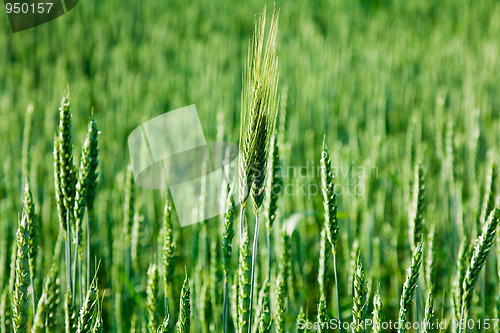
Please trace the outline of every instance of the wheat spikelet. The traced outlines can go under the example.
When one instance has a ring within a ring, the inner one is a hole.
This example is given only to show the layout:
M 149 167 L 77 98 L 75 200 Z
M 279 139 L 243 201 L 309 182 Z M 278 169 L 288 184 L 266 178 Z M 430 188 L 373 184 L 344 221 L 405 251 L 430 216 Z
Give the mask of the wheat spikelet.
M 181 292 L 179 311 L 179 317 L 176 328 L 176 333 L 189 333 L 191 324 L 190 320 L 191 312 L 191 303 L 190 296 L 191 294 L 189 284 L 189 280 L 186 276 Z
M 153 333 L 157 331 L 158 325 L 158 290 L 159 278 L 158 269 L 156 263 L 153 263 L 148 270 L 147 295 L 147 306 L 146 304 L 147 312 L 147 319 L 148 317 L 147 328 L 148 332 Z
M 410 219 L 410 229 L 411 241 L 412 249 L 414 250 L 417 244 L 421 243 L 423 240 L 423 235 L 424 219 L 423 217 L 425 205 L 425 177 L 423 168 L 421 164 L 417 164 L 414 175 L 413 192 L 413 197 L 411 205 L 410 214 L 409 221 Z
M 424 326 L 423 333 L 431 333 L 435 332 L 435 324 L 434 322 L 435 318 L 434 307 L 434 303 L 432 293 L 429 293 L 426 303 L 425 308 Z
M 257 316 L 258 320 L 257 331 L 259 333 L 269 333 L 271 328 L 272 322 L 270 304 L 270 284 L 267 279 L 264 283 L 260 292 L 259 301 L 259 313 Z
M 379 286 L 375 293 L 373 300 L 373 313 L 372 311 L 373 319 L 372 318 L 373 326 L 373 331 L 374 333 L 378 333 L 382 332 L 381 327 L 383 321 L 382 314 L 382 304 L 379 290 Z
M 413 254 L 410 268 L 408 270 L 407 276 L 403 288 L 400 301 L 399 322 L 399 333 L 407 333 L 405 326 L 407 319 L 415 293 L 418 284 L 418 280 L 419 272 L 422 260 L 422 243 L 419 243 L 416 248 Z
M 333 180 L 334 177 L 332 169 L 330 155 L 324 142 L 321 157 L 321 171 L 322 191 L 324 210 L 325 226 L 327 238 L 331 245 L 335 255 L 338 236 L 338 227 L 336 198 Z
M 465 275 L 462 287 L 463 291 L 462 298 L 462 312 L 467 313 L 470 303 L 474 286 L 479 276 L 480 271 L 486 262 L 487 257 L 493 244 L 500 216 L 500 208 L 495 208 L 490 214 L 487 222 L 484 226 L 482 234 L 477 240 L 472 255 L 469 266 Z
M 278 80 L 276 48 L 277 41 L 278 11 L 274 10 L 267 41 L 264 43 L 264 34 L 266 25 L 265 18 L 266 11 L 265 7 L 256 24 L 253 39 L 248 48 L 247 65 L 244 72 L 243 83 L 240 126 L 240 157 L 239 168 L 240 192 L 240 203 L 245 204 L 251 188 L 254 207 L 257 212 L 262 204 L 264 195 L 265 175 L 266 162 L 270 136 L 273 132 L 277 113 L 277 92 Z
M 70 290 L 67 290 L 66 294 L 64 307 L 65 315 L 65 329 L 66 333 L 73 333 L 76 328 L 77 321 L 73 306 L 73 298 Z
M 162 323 L 158 328 L 156 332 L 159 333 L 168 333 L 169 321 L 170 319 L 168 315 L 167 317 L 165 317 Z
M 17 233 L 17 254 L 15 263 L 15 281 L 13 299 L 13 312 L 12 316 L 13 328 L 15 333 L 25 333 L 27 329 L 27 309 L 28 297 L 29 275 L 29 233 L 27 225 L 28 219 L 25 209 L 19 222 Z
M 168 299 L 171 295 L 171 290 L 173 283 L 174 278 L 175 256 L 175 245 L 173 236 L 173 232 L 172 213 L 171 215 L 172 208 L 169 201 L 167 199 L 165 203 L 164 216 L 163 245 L 162 254 L 162 258 L 164 277 L 164 292 L 166 300 L 166 304 L 168 308 Z
M 240 333 L 246 333 L 248 330 L 249 321 L 249 316 L 251 284 L 251 254 L 249 245 L 248 226 L 245 219 L 240 247 L 238 279 L 238 325 Z
M 92 323 L 94 316 L 97 300 L 97 289 L 95 285 L 95 279 L 91 286 L 88 290 L 82 306 L 80 310 L 80 313 L 78 321 L 77 329 L 77 333 L 91 333 L 92 329 Z
M 317 320 L 319 325 L 318 328 L 317 332 L 320 333 L 328 333 L 328 328 L 326 324 L 329 320 L 329 316 L 327 310 L 326 301 L 324 297 L 321 297 L 317 307 L 318 309 Z
M 232 190 L 228 189 L 225 212 L 224 217 L 223 236 L 222 245 L 222 254 L 223 268 L 225 276 L 225 282 L 228 281 L 232 251 L 232 243 L 234 235 L 234 215 L 235 207 Z
M 62 99 L 61 106 L 59 109 L 59 126 L 57 134 L 58 151 L 57 156 L 59 160 L 59 170 L 58 181 L 60 182 L 61 192 L 65 210 L 71 212 L 73 211 L 74 203 L 76 177 L 73 162 L 71 127 L 71 116 L 70 107 L 69 92 L 66 91 Z M 69 215 L 69 220 L 70 224 L 74 229 L 74 220 L 72 215 Z M 68 216 L 64 216 L 65 221 Z
M 353 308 L 353 320 L 355 324 L 353 331 L 357 333 L 361 333 L 365 332 L 364 326 L 364 322 L 366 318 L 366 315 L 368 303 L 368 288 L 367 283 L 362 265 L 358 262 L 354 276 L 354 285 Z

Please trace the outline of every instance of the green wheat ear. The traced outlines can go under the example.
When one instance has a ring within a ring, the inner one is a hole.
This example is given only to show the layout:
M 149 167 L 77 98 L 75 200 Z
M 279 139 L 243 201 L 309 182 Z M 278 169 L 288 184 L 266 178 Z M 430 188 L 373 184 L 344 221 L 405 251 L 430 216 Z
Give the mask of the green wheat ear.
M 282 178 L 280 166 L 280 159 L 278 141 L 278 137 L 275 133 L 271 138 L 270 145 L 268 169 L 268 173 L 267 196 L 267 231 L 269 235 L 271 233 L 273 224 L 276 218 L 277 206 L 278 198 L 282 188 Z
M 411 241 L 412 249 L 415 249 L 416 245 L 423 241 L 424 216 L 425 202 L 425 176 L 422 164 L 417 164 L 414 175 L 413 196 L 410 213 L 410 229 Z
M 97 182 L 98 149 L 97 135 L 98 135 L 97 127 L 94 119 L 92 119 L 88 126 L 88 131 L 83 146 L 76 186 L 75 187 L 75 203 L 73 211 L 77 234 L 81 236 L 78 239 L 78 254 L 81 259 L 81 247 L 82 223 L 86 208 L 90 211 L 92 209 L 94 200 Z
M 364 322 L 366 318 L 366 315 L 368 303 L 368 284 L 366 280 L 362 264 L 358 262 L 354 276 L 354 286 L 353 309 L 353 319 L 355 323 L 354 327 L 353 332 L 360 333 L 365 333 Z
M 234 235 L 234 219 L 235 205 L 232 190 L 228 189 L 224 219 L 223 239 L 222 244 L 222 254 L 223 268 L 225 276 L 225 281 L 227 284 L 230 271 L 230 265 L 232 253 L 232 243 Z
M 147 312 L 147 316 L 148 320 L 147 325 L 148 332 L 152 333 L 156 332 L 158 325 L 158 290 L 159 278 L 158 269 L 156 263 L 149 266 L 148 272 L 147 295 L 147 306 L 146 304 Z
M 73 161 L 72 141 L 71 130 L 71 118 L 69 92 L 67 90 L 62 99 L 59 115 L 58 140 L 57 139 L 58 147 L 57 146 L 58 151 L 57 156 L 59 160 L 59 171 L 58 180 L 60 183 L 65 211 L 73 212 L 76 179 Z M 69 220 L 71 226 L 73 227 L 74 220 L 71 214 Z M 64 220 L 66 220 L 66 216 L 64 216 Z
M 429 293 L 426 303 L 425 307 L 424 328 L 423 333 L 434 333 L 435 331 L 435 325 L 434 320 L 435 322 L 434 302 L 432 293 Z
M 411 306 L 416 290 L 418 283 L 419 272 L 422 261 L 422 256 L 423 248 L 422 243 L 419 243 L 416 248 L 413 254 L 410 267 L 408 270 L 407 276 L 403 288 L 400 301 L 399 322 L 400 327 L 398 331 L 400 333 L 406 333 L 405 323 L 406 323 L 408 314 L 411 308 Z
M 27 225 L 28 221 L 27 220 L 26 210 L 25 209 L 19 222 L 17 233 L 17 254 L 15 268 L 15 281 L 13 299 L 13 313 L 12 318 L 14 333 L 25 333 L 27 329 L 27 309 L 28 297 L 29 275 L 29 233 Z
M 382 303 L 378 286 L 373 299 L 373 313 L 372 311 L 373 317 L 373 329 L 374 333 L 380 333 L 381 331 L 381 327 L 383 319 L 382 316 Z
M 87 292 L 87 293 L 80 311 L 79 319 L 78 320 L 77 333 L 91 333 L 92 329 L 92 323 L 95 316 L 95 312 L 97 300 L 97 289 L 94 281 Z
M 167 199 L 165 203 L 164 216 L 163 245 L 162 254 L 164 274 L 164 293 L 167 300 L 171 293 L 171 289 L 174 281 L 175 251 L 175 246 L 173 234 L 172 211 L 172 207 L 169 201 Z
M 248 331 L 249 310 L 250 306 L 251 260 L 251 255 L 249 243 L 248 226 L 246 219 L 245 218 L 240 247 L 238 282 L 238 325 L 240 332 L 244 333 Z
M 272 325 L 270 297 L 270 284 L 268 280 L 266 280 L 263 285 L 259 297 L 259 314 L 257 315 L 258 319 L 258 323 L 257 330 L 258 333 L 269 333 Z
M 279 10 L 274 9 L 270 27 L 266 42 L 264 42 L 266 9 L 265 7 L 256 24 L 253 39 L 249 46 L 246 66 L 243 77 L 243 84 L 241 104 L 240 139 L 239 183 L 240 193 L 240 202 L 245 205 L 250 189 L 255 209 L 257 212 L 263 203 L 265 182 L 267 154 L 269 147 L 270 136 L 274 133 L 277 112 L 278 62 L 276 51 Z
M 327 327 L 324 327 L 323 323 L 325 323 L 329 322 L 329 316 L 327 310 L 326 301 L 324 297 L 321 297 L 317 307 L 318 311 L 317 318 L 319 325 L 318 333 L 328 333 L 328 330 L 329 331 Z
M 321 157 L 321 170 L 322 192 L 323 199 L 325 224 L 326 234 L 335 254 L 338 235 L 338 231 L 339 227 L 337 217 L 337 213 L 336 198 L 333 179 L 334 177 L 332 169 L 331 161 L 327 146 L 324 142 Z
M 472 292 L 481 270 L 485 263 L 494 241 L 497 227 L 498 227 L 500 216 L 500 208 L 495 208 L 490 214 L 487 223 L 484 225 L 483 232 L 477 240 L 472 255 L 462 286 L 463 291 L 462 298 L 462 314 L 465 310 L 465 315 L 468 310 L 472 296 Z
M 161 325 L 160 325 L 156 331 L 158 333 L 168 333 L 168 330 L 170 318 L 169 316 L 166 316 L 163 321 Z
M 190 300 L 191 295 L 189 283 L 189 279 L 186 277 L 184 281 L 183 286 L 181 291 L 179 311 L 179 317 L 176 328 L 176 333 L 189 333 L 191 321 L 190 322 L 191 310 L 191 298 Z
M 27 225 L 26 225 L 28 233 L 28 243 L 29 263 L 29 267 L 31 279 L 34 280 L 35 278 L 35 267 L 38 250 L 38 235 L 37 231 L 38 227 L 36 223 L 35 208 L 31 191 L 30 187 L 27 181 L 25 188 L 25 203 L 24 207 L 25 211 Z

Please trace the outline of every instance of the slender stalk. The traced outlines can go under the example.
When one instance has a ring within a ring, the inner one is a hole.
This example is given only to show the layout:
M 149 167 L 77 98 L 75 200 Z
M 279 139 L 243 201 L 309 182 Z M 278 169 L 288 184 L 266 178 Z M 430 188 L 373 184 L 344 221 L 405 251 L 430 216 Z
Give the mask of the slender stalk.
M 88 211 L 88 216 L 86 225 L 87 233 L 87 264 L 86 271 L 87 269 L 86 276 L 86 290 L 88 290 L 90 285 L 89 284 L 90 279 L 91 261 L 91 234 L 90 230 L 91 220 L 91 215 L 92 215 L 90 211 Z
M 337 269 L 337 259 L 336 252 L 333 248 L 332 254 L 333 252 L 333 262 L 334 268 L 333 266 L 334 271 L 335 285 L 337 298 L 338 318 L 338 319 L 340 323 L 342 322 L 341 315 L 341 310 L 340 291 Z M 340 327 L 339 328 L 339 332 L 341 333 L 342 331 Z
M 256 263 L 257 247 L 258 243 L 259 225 L 259 213 L 257 213 L 256 217 L 254 239 L 253 244 L 252 265 L 251 274 L 250 297 L 249 320 L 248 329 L 248 333 L 251 333 L 252 323 L 253 298 L 254 293 L 255 271 Z
M 229 293 L 228 282 L 226 278 L 224 284 L 224 289 L 223 308 L 223 332 L 226 333 L 227 331 L 227 321 L 228 301 L 228 297 Z

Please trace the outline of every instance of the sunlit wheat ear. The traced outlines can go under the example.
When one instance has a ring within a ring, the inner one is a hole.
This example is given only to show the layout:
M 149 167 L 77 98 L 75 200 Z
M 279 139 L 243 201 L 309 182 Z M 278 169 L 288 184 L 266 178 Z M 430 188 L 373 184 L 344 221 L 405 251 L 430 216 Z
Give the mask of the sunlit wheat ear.
M 434 333 L 435 331 L 435 321 L 434 302 L 432 293 L 429 293 L 426 303 L 425 308 L 424 326 L 423 333 Z
M 318 333 L 327 333 L 329 332 L 328 328 L 325 324 L 325 323 L 329 323 L 329 317 L 326 304 L 326 301 L 324 297 L 321 297 L 317 307 L 318 314 L 317 315 L 317 319 L 319 326 Z
M 457 271 L 456 276 L 453 282 L 453 298 L 455 317 L 457 321 L 460 320 L 463 291 L 463 288 L 462 288 L 466 273 L 471 260 L 472 252 L 470 241 L 465 237 L 460 247 L 458 254 L 457 267 Z
M 235 206 L 234 201 L 233 194 L 232 190 L 228 187 L 226 204 L 225 209 L 223 230 L 222 247 L 222 258 L 224 277 L 223 321 L 223 331 L 226 332 L 227 326 L 227 316 L 229 297 L 229 284 L 230 266 L 232 254 L 232 243 L 234 235 L 234 218 Z
M 241 333 L 244 333 L 248 331 L 249 310 L 250 306 L 251 276 L 251 254 L 249 242 L 248 227 L 246 220 L 245 219 L 242 235 L 239 252 L 238 290 L 238 326 Z
M 173 234 L 172 211 L 172 207 L 169 201 L 167 199 L 165 203 L 164 216 L 163 245 L 162 252 L 162 257 L 164 277 L 164 294 L 167 299 L 166 304 L 168 308 L 168 299 L 171 295 L 171 289 L 173 285 L 175 262 L 175 246 Z
M 57 141 L 58 145 L 59 171 L 58 181 L 60 182 L 65 210 L 71 212 L 73 211 L 76 179 L 73 161 L 72 141 L 71 130 L 71 116 L 70 107 L 69 92 L 65 92 L 59 110 L 59 125 L 57 134 L 59 139 Z M 72 214 L 69 214 L 70 224 L 73 228 L 74 219 Z
M 410 213 L 409 220 L 410 218 L 410 233 L 412 249 L 415 249 L 416 245 L 423 241 L 423 235 L 424 219 L 423 217 L 425 205 L 425 177 L 423 168 L 421 164 L 418 164 L 415 169 L 414 176 L 412 197 Z
M 61 229 L 65 232 L 65 237 L 67 237 L 66 209 L 64 203 L 64 197 L 62 188 L 61 177 L 60 156 L 59 158 L 60 152 L 59 148 L 60 146 L 59 142 L 59 138 L 55 133 L 54 138 L 54 148 L 53 152 L 54 160 L 54 171 L 55 193 L 58 214 L 58 218 Z
M 271 233 L 272 228 L 274 222 L 276 218 L 277 208 L 277 204 L 278 198 L 282 188 L 282 180 L 279 149 L 278 142 L 278 137 L 275 133 L 271 138 L 270 145 L 268 169 L 268 174 L 267 195 L 267 232 Z
M 161 325 L 158 328 L 156 332 L 159 333 L 168 333 L 168 330 L 170 318 L 169 316 L 166 316 L 163 321 Z
M 191 293 L 189 283 L 189 279 L 186 277 L 184 281 L 183 286 L 181 291 L 179 311 L 179 317 L 176 328 L 176 333 L 189 333 L 191 323 L 190 319 L 191 315 Z
M 364 322 L 366 318 L 367 309 L 368 303 L 368 284 L 364 272 L 362 265 L 358 262 L 356 266 L 354 277 L 354 285 L 353 308 L 353 319 L 356 324 L 354 327 L 353 331 L 357 333 L 361 333 L 365 332 L 364 326 Z
M 485 193 L 485 197 L 481 209 L 479 220 L 479 226 L 487 222 L 487 219 L 495 207 L 495 201 L 497 197 L 497 187 L 498 175 L 497 164 L 493 163 L 487 177 L 487 186 L 488 192 Z
M 22 215 L 23 215 L 19 223 L 16 236 L 17 238 L 17 252 L 15 268 L 15 281 L 13 299 L 13 312 L 12 316 L 13 328 L 15 333 L 25 333 L 27 329 L 27 309 L 28 297 L 29 275 L 29 234 L 27 226 L 27 216 L 25 210 Z
M 334 177 L 331 162 L 330 155 L 325 144 L 323 146 L 321 157 L 321 173 L 322 191 L 324 210 L 325 226 L 327 238 L 335 254 L 336 250 L 336 246 L 338 237 L 338 229 L 339 229 L 337 217 L 337 211 L 336 198 L 333 179 Z
M 45 332 L 45 329 L 50 332 L 54 331 L 56 324 L 56 320 L 57 308 L 59 304 L 60 290 L 60 286 L 57 269 L 58 265 L 53 264 L 45 279 L 41 297 L 40 297 L 33 324 L 32 332 Z
M 149 266 L 148 272 L 147 293 L 147 302 L 146 306 L 147 312 L 147 328 L 149 333 L 155 333 L 158 327 L 158 293 L 159 277 L 157 265 L 155 263 Z
M 95 316 L 95 313 L 97 301 L 97 289 L 94 281 L 87 292 L 81 308 L 79 316 L 77 329 L 77 333 L 92 333 L 92 323 Z
M 481 236 L 477 240 L 472 255 L 462 286 L 463 290 L 462 299 L 462 313 L 466 315 L 471 301 L 473 289 L 482 268 L 485 265 L 487 257 L 490 251 L 494 241 L 497 227 L 498 227 L 500 215 L 500 208 L 495 208 L 490 214 L 487 222 L 484 226 Z
M 259 333 L 269 333 L 271 328 L 272 322 L 271 314 L 270 291 L 270 286 L 269 281 L 266 280 L 263 285 L 259 297 L 259 312 L 257 316 L 258 320 L 257 331 Z
M 372 311 L 373 317 L 372 321 L 373 323 L 373 331 L 374 333 L 378 333 L 382 332 L 381 326 L 383 321 L 382 312 L 382 303 L 379 290 L 379 286 L 375 293 L 373 300 L 373 313 Z
M 235 205 L 232 190 L 228 190 L 225 212 L 224 217 L 223 236 L 222 245 L 222 254 L 223 268 L 225 276 L 225 281 L 228 281 L 230 265 L 232 253 L 232 243 L 234 235 L 234 221 Z
M 299 313 L 298 313 L 296 322 L 298 323 L 305 322 L 306 318 L 306 316 L 303 308 L 301 306 Z M 305 332 L 305 327 L 303 327 L 299 325 L 297 325 L 297 328 L 296 333 Z
M 76 328 L 77 322 L 77 320 L 73 305 L 73 298 L 70 290 L 67 290 L 66 292 L 64 308 L 65 316 L 65 328 L 66 332 L 74 332 Z
M 24 197 L 25 195 L 24 212 L 26 216 L 26 226 L 28 233 L 28 250 L 29 260 L 30 282 L 32 290 L 33 313 L 36 314 L 36 307 L 35 278 L 35 267 L 38 250 L 38 227 L 36 223 L 35 208 L 31 191 L 28 180 L 26 180 L 25 190 Z
M 422 254 L 423 248 L 422 243 L 419 243 L 416 248 L 413 254 L 410 267 L 408 270 L 406 279 L 403 288 L 400 301 L 399 319 L 399 325 L 400 327 L 398 331 L 400 333 L 404 332 L 405 333 L 407 332 L 405 325 L 409 313 L 411 309 L 411 305 L 413 300 L 418 283 L 419 272 L 422 260 Z
M 239 157 L 240 203 L 245 204 L 251 189 L 255 210 L 259 209 L 263 200 L 266 169 L 266 161 L 270 137 L 274 130 L 277 112 L 278 62 L 276 52 L 278 20 L 278 10 L 274 10 L 266 43 L 264 39 L 266 24 L 265 19 L 266 13 L 265 8 L 256 24 L 253 39 L 248 48 L 247 64 L 243 76 L 240 128 L 240 153 Z
M 435 277 L 436 257 L 437 259 L 436 250 L 437 250 L 436 245 L 436 239 L 435 230 L 434 226 L 432 226 L 427 238 L 427 242 L 425 254 L 425 278 L 426 286 L 431 293 L 435 287 Z
M 97 137 L 98 133 L 95 121 L 92 119 L 88 126 L 88 131 L 83 146 L 75 191 L 75 203 L 73 213 L 75 221 L 76 233 L 80 236 L 78 239 L 78 254 L 81 260 L 81 254 L 82 250 L 81 245 L 83 231 L 82 224 L 86 208 L 90 210 L 92 209 L 97 183 L 97 174 L 98 156 Z

